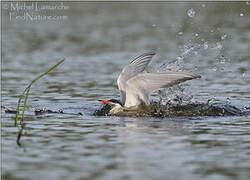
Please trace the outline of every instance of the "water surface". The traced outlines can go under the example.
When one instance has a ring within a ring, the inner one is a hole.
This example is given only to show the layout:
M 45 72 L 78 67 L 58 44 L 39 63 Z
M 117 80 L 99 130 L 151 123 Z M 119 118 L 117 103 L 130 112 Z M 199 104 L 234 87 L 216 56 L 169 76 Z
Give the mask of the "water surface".
M 63 58 L 65 62 L 53 72 L 32 86 L 25 117 L 26 131 L 21 140 L 21 149 L 16 143 L 18 129 L 13 126 L 14 114 L 6 114 L 2 108 L 2 179 L 152 179 L 250 179 L 250 116 L 222 117 L 138 118 L 128 117 L 96 117 L 91 115 L 100 105 L 98 99 L 119 98 L 116 80 L 123 66 L 140 53 L 151 50 L 157 51 L 150 68 L 159 70 L 159 66 L 164 63 L 175 62 L 179 64 L 178 68 L 201 75 L 202 79 L 183 84 L 185 94 L 194 96 L 192 101 L 206 102 L 210 98 L 214 102 L 229 103 L 240 108 L 250 108 L 250 57 L 249 53 L 250 35 L 250 6 L 248 2 L 211 2 L 207 3 L 159 2 L 129 2 L 116 3 L 64 2 L 63 6 L 68 6 L 68 10 L 52 10 L 42 11 L 30 10 L 26 12 L 46 15 L 67 16 L 66 20 L 30 20 L 10 19 L 9 13 L 16 13 L 21 16 L 26 10 L 13 10 L 10 3 L 5 3 L 2 18 L 2 106 L 14 109 L 19 96 L 27 84 L 35 77 Z M 35 116 L 34 109 L 44 107 L 55 110 L 62 109 L 66 112 L 82 112 L 83 116 L 75 115 L 50 114 Z M 58 5 L 57 2 L 41 3 L 37 5 Z

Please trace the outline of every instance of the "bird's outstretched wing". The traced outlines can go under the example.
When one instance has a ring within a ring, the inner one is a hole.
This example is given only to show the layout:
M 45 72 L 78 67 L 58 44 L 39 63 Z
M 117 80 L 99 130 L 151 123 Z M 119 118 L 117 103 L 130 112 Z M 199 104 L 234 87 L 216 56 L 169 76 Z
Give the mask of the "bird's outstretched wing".
M 127 81 L 126 91 L 131 93 L 134 95 L 133 96 L 141 98 L 146 101 L 148 100 L 151 93 L 156 90 L 162 88 L 166 88 L 185 81 L 193 79 L 200 78 L 201 76 L 195 74 L 180 72 L 164 72 L 162 73 L 145 73 L 139 74 L 136 76 L 132 78 Z M 140 97 L 142 95 L 145 97 Z
M 126 83 L 128 80 L 134 77 L 140 73 L 143 72 L 150 62 L 152 58 L 155 54 L 155 52 L 148 52 L 138 56 L 131 61 L 130 64 L 126 65 L 123 69 L 117 80 L 118 87 L 120 91 L 121 96 L 121 100 L 122 104 L 124 104 L 126 99 L 126 92 L 125 94 Z

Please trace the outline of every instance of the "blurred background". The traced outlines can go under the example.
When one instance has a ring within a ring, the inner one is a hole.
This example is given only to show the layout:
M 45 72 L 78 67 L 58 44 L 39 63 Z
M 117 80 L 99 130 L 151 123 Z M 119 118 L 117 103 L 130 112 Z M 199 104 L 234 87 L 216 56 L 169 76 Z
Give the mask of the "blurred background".
M 2 2 L 2 68 L 2 106 L 15 109 L 19 95 L 30 81 L 63 58 L 67 59 L 62 65 L 32 86 L 28 103 L 27 116 L 28 137 L 24 137 L 25 150 L 18 148 L 15 141 L 17 130 L 13 125 L 13 115 L 3 114 L 3 171 L 5 179 L 59 179 L 162 179 L 167 177 L 174 179 L 250 179 L 249 144 L 249 117 L 223 118 L 178 119 L 151 119 L 94 117 L 90 115 L 99 107 L 98 99 L 119 98 L 116 81 L 122 68 L 136 56 L 144 52 L 154 50 L 157 54 L 150 65 L 153 70 L 161 70 L 160 66 L 171 62 L 173 70 L 180 70 L 200 74 L 202 79 L 184 84 L 186 95 L 193 95 L 193 100 L 205 102 L 209 99 L 234 105 L 240 108 L 249 108 L 250 90 L 250 2 Z M 50 116 L 34 117 L 33 110 L 42 107 L 58 109 L 63 108 L 70 111 L 84 111 L 84 117 L 59 116 Z

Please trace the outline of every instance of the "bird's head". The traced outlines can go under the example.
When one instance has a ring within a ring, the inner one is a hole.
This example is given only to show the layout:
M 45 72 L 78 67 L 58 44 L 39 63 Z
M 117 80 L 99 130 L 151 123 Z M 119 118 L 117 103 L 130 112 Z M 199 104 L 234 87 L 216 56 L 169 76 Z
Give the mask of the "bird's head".
M 122 106 L 120 101 L 115 99 L 110 99 L 112 100 L 98 100 L 106 105 L 103 107 L 109 111 L 110 112 L 106 113 L 112 115 L 115 114 L 122 109 Z
M 120 101 L 115 99 L 110 99 L 112 100 L 98 100 L 101 102 L 108 105 L 112 106 L 112 107 L 116 106 L 120 107 L 118 106 L 122 106 Z

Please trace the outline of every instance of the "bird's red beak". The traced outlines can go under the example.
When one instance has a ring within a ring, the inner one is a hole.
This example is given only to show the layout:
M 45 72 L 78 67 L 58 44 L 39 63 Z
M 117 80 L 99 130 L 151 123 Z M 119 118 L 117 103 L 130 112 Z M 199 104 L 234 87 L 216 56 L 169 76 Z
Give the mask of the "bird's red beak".
M 101 102 L 107 104 L 111 104 L 111 102 L 106 100 L 98 100 Z

